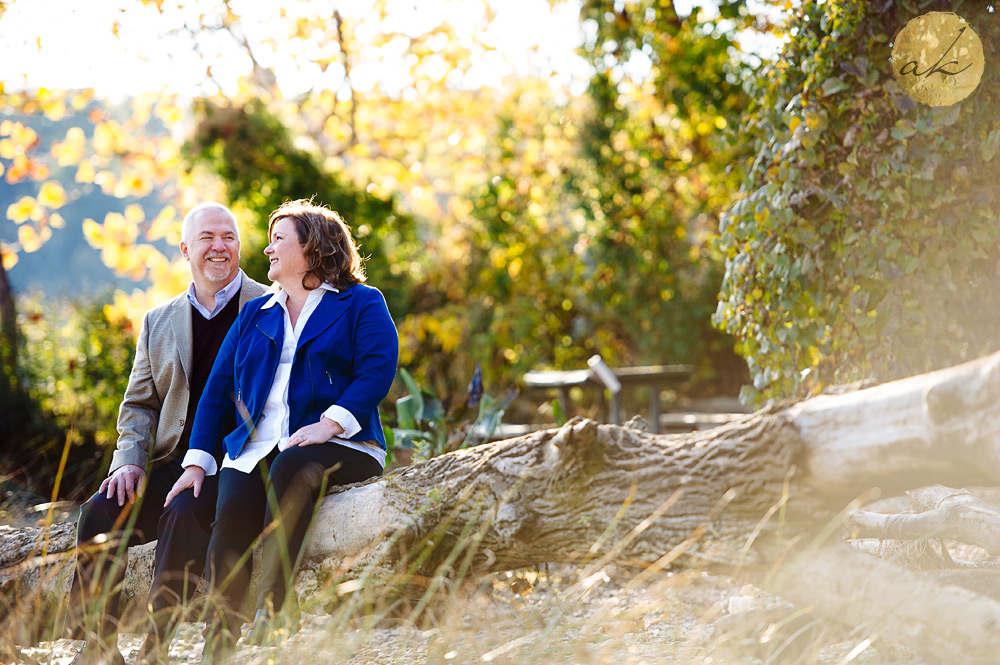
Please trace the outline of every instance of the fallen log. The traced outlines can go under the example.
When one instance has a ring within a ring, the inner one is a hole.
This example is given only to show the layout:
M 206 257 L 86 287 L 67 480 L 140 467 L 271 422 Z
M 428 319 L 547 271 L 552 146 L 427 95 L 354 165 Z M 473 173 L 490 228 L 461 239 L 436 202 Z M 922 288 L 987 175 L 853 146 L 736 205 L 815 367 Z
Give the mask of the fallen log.
M 845 394 L 821 396 L 788 406 L 773 406 L 712 430 L 676 435 L 655 435 L 636 429 L 574 419 L 561 428 L 450 453 L 323 499 L 302 564 L 311 589 L 339 583 L 344 594 L 364 581 L 405 572 L 431 580 L 520 567 L 545 562 L 565 562 L 595 566 L 611 563 L 643 566 L 646 576 L 671 565 L 698 565 L 772 581 L 784 562 L 796 561 L 800 584 L 826 566 L 835 566 L 823 584 L 802 584 L 802 589 L 823 592 L 811 605 L 834 616 L 846 616 L 838 603 L 852 604 L 854 583 L 882 573 L 884 562 L 868 565 L 862 553 L 829 550 L 845 515 L 868 500 L 934 483 L 960 486 L 997 484 L 1000 468 L 1000 353 L 959 366 Z M 1000 638 L 985 630 L 999 616 L 990 598 L 972 603 L 957 589 L 947 607 L 965 605 L 971 613 L 932 611 L 921 606 L 933 594 L 921 592 L 904 602 L 913 603 L 899 621 L 878 629 L 885 635 L 939 659 L 940 653 L 913 638 L 914 626 L 932 627 L 963 640 L 978 639 L 983 648 L 963 657 L 973 663 L 1000 647 Z M 796 603 L 808 603 L 791 583 L 781 587 Z M 142 574 L 129 574 L 134 594 L 143 594 Z M 911 584 L 913 577 L 897 576 L 901 583 Z M 952 642 L 954 650 L 969 642 Z

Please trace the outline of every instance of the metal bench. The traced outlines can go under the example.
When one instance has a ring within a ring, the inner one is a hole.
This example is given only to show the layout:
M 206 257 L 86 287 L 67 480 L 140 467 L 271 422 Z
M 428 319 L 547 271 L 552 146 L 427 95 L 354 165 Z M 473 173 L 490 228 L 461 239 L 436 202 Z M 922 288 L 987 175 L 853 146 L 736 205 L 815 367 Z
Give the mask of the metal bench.
M 606 365 L 598 354 L 588 361 L 589 369 L 562 371 L 534 371 L 525 373 L 521 379 L 526 389 L 542 390 L 555 389 L 564 411 L 569 414 L 569 389 L 575 387 L 598 390 L 603 401 L 605 388 L 610 395 L 608 421 L 614 424 L 621 424 L 619 397 L 622 390 L 645 386 L 651 387 L 649 424 L 654 433 L 660 432 L 661 391 L 665 388 L 676 385 L 691 377 L 694 370 L 693 366 L 681 364 L 611 368 Z

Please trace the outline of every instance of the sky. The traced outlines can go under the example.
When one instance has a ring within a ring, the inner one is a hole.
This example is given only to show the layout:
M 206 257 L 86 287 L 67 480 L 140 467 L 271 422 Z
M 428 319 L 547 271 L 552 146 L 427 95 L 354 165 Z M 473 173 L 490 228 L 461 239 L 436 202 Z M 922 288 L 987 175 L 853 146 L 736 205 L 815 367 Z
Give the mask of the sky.
M 185 0 L 186 9 L 177 8 L 177 0 L 165 0 L 163 13 L 129 0 L 16 0 L 0 21 L 0 78 L 9 89 L 40 86 L 66 89 L 93 87 L 99 96 L 116 97 L 161 90 L 194 96 L 218 91 L 217 85 L 205 82 L 206 65 L 211 63 L 213 78 L 226 94 L 234 93 L 237 78 L 250 70 L 249 60 L 231 35 L 221 32 L 200 35 L 196 43 L 183 26 L 186 21 L 219 5 L 213 1 Z M 492 3 L 496 17 L 484 32 L 481 4 L 478 0 L 390 0 L 389 20 L 382 27 L 416 35 L 445 18 L 468 40 L 486 46 L 469 75 L 468 85 L 489 85 L 507 74 L 537 72 L 556 78 L 558 84 L 573 87 L 575 78 L 585 83 L 588 73 L 586 62 L 573 52 L 582 44 L 578 0 L 570 0 L 553 7 L 548 0 L 497 0 Z M 262 65 L 275 70 L 286 94 L 292 95 L 314 86 L 319 76 L 334 78 L 343 71 L 331 66 L 325 74 L 294 64 L 292 52 L 260 43 L 268 37 L 282 37 L 277 16 L 279 6 L 295 11 L 332 13 L 333 7 L 353 18 L 365 17 L 371 2 L 323 0 L 273 3 L 254 0 L 232 0 L 231 7 L 241 17 L 241 26 Z M 392 49 L 402 51 L 403 42 L 386 47 L 379 57 L 365 57 L 351 75 L 355 90 L 379 83 L 390 89 L 401 84 Z M 336 80 L 327 82 L 336 90 Z
M 202 14 L 212 14 L 220 5 L 219 0 L 163 0 L 163 12 L 134 0 L 13 0 L 0 22 L 0 79 L 8 89 L 44 87 L 59 89 L 94 88 L 98 96 L 114 99 L 152 91 L 164 91 L 192 97 L 219 92 L 234 95 L 238 78 L 251 70 L 250 60 L 230 33 L 199 30 L 197 40 L 184 28 Z M 417 35 L 446 19 L 473 53 L 473 66 L 466 72 L 461 85 L 472 87 L 498 85 L 507 74 L 546 76 L 552 86 L 573 95 L 584 92 L 590 75 L 589 65 L 575 52 L 585 39 L 587 27 L 579 23 L 580 0 L 553 3 L 548 0 L 489 0 L 495 18 L 486 25 L 480 0 L 387 0 L 388 18 L 381 29 Z M 365 42 L 366 32 L 378 29 L 369 17 L 373 0 L 284 0 L 277 2 L 230 0 L 230 4 L 260 64 L 274 70 L 285 94 L 292 96 L 320 85 L 333 91 L 343 88 L 344 69 L 336 62 L 323 73 L 314 65 L 299 64 L 284 37 L 287 29 L 277 14 L 283 6 L 292 14 L 331 15 L 334 9 L 359 22 L 359 39 Z M 388 93 L 405 88 L 404 69 L 398 66 L 407 42 L 403 38 L 374 52 L 356 54 L 351 87 L 359 92 L 380 84 Z M 713 0 L 674 0 L 675 8 L 683 15 L 695 10 L 714 13 Z M 627 72 L 640 79 L 651 64 L 639 51 Z M 778 45 L 748 38 L 743 49 L 764 53 L 774 52 Z M 277 49 L 264 42 L 275 37 L 280 45 Z M 210 65 L 213 78 L 205 77 Z

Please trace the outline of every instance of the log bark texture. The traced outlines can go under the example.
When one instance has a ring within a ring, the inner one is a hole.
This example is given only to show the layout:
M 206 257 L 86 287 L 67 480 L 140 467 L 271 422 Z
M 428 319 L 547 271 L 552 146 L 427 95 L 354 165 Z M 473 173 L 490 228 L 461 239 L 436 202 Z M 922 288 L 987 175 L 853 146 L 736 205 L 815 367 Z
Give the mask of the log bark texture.
M 762 412 L 710 431 L 668 437 L 577 418 L 561 428 L 452 453 L 404 469 L 386 479 L 327 497 L 319 513 L 306 554 L 307 560 L 348 561 L 350 569 L 394 557 L 391 552 L 419 552 L 424 556 L 414 572 L 432 576 L 459 544 L 472 548 L 473 565 L 480 570 L 505 570 L 543 562 L 582 562 L 599 542 L 598 552 L 616 546 L 616 559 L 653 564 L 677 547 L 680 561 L 694 558 L 733 566 L 755 554 L 744 547 L 759 521 L 779 500 L 794 457 L 800 453 L 800 440 L 779 411 Z M 652 516 L 637 533 L 632 530 Z

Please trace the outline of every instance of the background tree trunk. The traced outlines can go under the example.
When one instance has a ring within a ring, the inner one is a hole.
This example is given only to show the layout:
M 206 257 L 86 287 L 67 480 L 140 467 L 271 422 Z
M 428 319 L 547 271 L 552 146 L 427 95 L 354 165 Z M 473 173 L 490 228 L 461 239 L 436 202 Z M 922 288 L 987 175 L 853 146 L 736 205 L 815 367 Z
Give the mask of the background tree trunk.
M 0 391 L 6 392 L 14 390 L 16 386 L 17 353 L 18 349 L 17 341 L 16 308 L 14 295 L 4 266 L 0 263 L 0 379 L 3 383 L 0 387 Z

